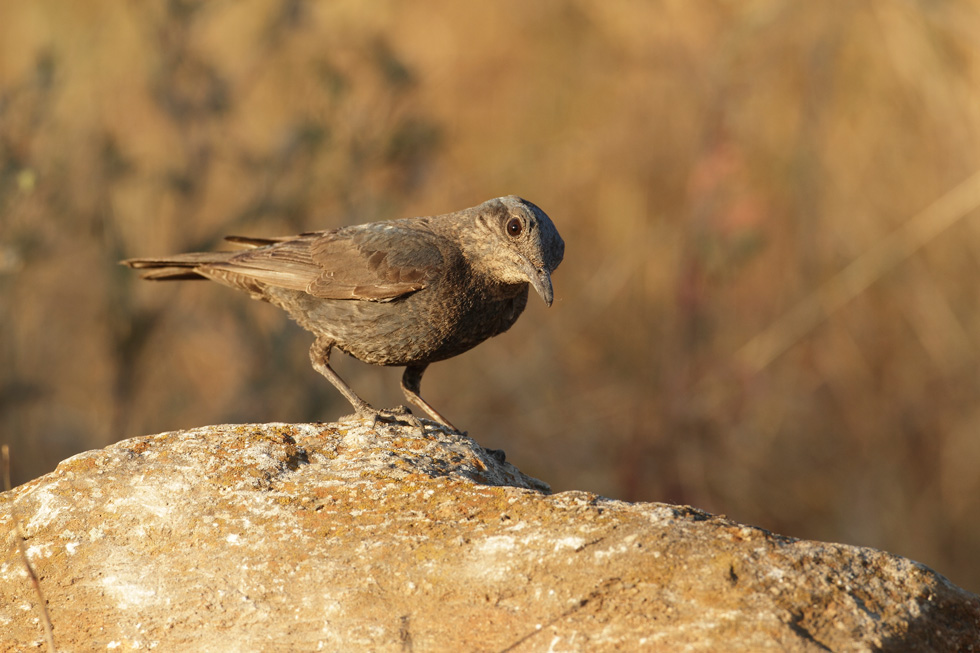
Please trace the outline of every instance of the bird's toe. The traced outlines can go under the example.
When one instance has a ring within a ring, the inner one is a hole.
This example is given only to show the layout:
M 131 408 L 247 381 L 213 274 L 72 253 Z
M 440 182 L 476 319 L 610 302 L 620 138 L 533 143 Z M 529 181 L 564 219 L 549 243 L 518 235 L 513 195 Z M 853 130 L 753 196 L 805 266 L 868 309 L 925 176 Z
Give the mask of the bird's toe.
M 367 422 L 372 429 L 376 426 L 380 417 L 379 412 L 372 409 L 372 410 L 357 411 L 355 413 L 340 417 L 337 421 L 341 422 Z
M 397 407 L 380 410 L 376 414 L 376 419 L 386 423 L 407 425 L 423 431 L 425 426 L 421 420 L 412 414 L 411 410 L 405 406 L 397 406 Z

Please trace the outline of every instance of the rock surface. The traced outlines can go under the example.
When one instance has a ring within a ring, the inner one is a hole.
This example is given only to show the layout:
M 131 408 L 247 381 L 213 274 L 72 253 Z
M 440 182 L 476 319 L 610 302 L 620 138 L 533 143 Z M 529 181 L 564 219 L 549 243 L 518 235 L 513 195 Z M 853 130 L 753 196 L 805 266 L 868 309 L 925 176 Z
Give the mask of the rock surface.
M 487 454 L 469 438 L 438 429 L 354 423 L 216 426 L 131 439 L 67 459 L 54 472 L 1 495 L 0 528 L 5 543 L 0 564 L 0 650 L 36 650 L 44 645 L 37 597 L 13 546 L 13 506 L 24 528 L 29 555 L 47 600 L 58 650 L 275 651 L 603 651 L 607 650 L 728 651 L 980 651 L 980 599 L 918 563 L 873 549 L 790 539 L 685 507 L 623 503 L 576 491 L 549 495 L 546 486 Z

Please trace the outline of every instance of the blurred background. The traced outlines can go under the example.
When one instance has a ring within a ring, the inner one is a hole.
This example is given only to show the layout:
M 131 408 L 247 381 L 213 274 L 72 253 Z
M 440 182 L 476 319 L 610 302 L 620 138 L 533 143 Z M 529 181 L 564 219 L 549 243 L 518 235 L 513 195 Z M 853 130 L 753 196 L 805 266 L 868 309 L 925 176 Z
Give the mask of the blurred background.
M 275 236 L 377 220 L 450 212 L 513 192 L 538 203 L 553 219 L 568 245 L 550 310 L 534 296 L 513 330 L 427 372 L 422 393 L 450 419 L 556 490 L 582 489 L 625 500 L 685 503 L 787 535 L 878 547 L 922 561 L 969 589 L 980 592 L 980 60 L 980 4 L 971 0 L 707 1 L 378 2 L 279 0 L 133 2 L 31 0 L 0 5 L 0 438 L 12 448 L 14 483 L 25 483 L 72 454 L 129 437 L 217 423 L 334 420 L 351 408 L 308 364 L 310 337 L 277 309 L 214 283 L 146 283 L 117 260 L 219 247 L 224 234 Z M 401 405 L 400 368 L 374 368 L 335 354 L 337 369 L 368 402 Z

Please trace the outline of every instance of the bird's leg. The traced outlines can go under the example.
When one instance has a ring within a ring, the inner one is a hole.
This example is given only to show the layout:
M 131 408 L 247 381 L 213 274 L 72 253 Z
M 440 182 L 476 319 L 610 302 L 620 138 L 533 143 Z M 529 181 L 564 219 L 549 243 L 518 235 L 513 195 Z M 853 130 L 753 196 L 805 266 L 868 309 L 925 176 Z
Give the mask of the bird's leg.
M 387 410 L 383 411 L 376 409 L 359 397 L 345 381 L 329 366 L 329 355 L 334 343 L 331 339 L 318 336 L 310 350 L 311 361 L 314 368 L 325 377 L 345 396 L 355 409 L 355 414 L 351 417 L 371 419 L 373 429 L 379 420 L 386 422 L 394 422 L 405 420 L 418 428 L 422 428 L 421 423 L 410 412 L 407 408 L 403 408 L 404 413 L 397 410 L 391 411 Z M 342 422 L 348 418 L 341 418 Z
M 461 432 L 455 427 L 444 417 L 423 399 L 419 395 L 422 376 L 428 364 L 417 364 L 407 366 L 402 378 L 401 385 L 404 394 L 408 401 L 423 409 L 428 415 L 438 422 L 456 432 Z
M 350 387 L 329 365 L 329 354 L 335 342 L 322 336 L 318 336 L 310 349 L 310 356 L 313 368 L 324 376 L 335 386 L 354 407 L 356 415 L 360 417 L 372 417 L 376 419 L 379 412 L 358 396 Z

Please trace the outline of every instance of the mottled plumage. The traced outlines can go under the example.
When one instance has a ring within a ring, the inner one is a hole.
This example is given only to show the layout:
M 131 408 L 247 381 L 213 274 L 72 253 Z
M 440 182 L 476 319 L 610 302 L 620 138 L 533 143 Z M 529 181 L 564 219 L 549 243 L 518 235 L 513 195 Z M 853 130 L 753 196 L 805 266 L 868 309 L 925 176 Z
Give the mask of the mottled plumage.
M 230 241 L 250 248 L 244 251 L 183 254 L 164 258 L 130 259 L 122 263 L 145 271 L 142 277 L 155 280 L 209 279 L 247 291 L 254 297 L 282 307 L 298 323 L 317 337 L 311 349 L 312 365 L 341 391 L 360 415 L 380 415 L 362 399 L 329 367 L 329 353 L 334 346 L 368 364 L 407 367 L 401 383 L 405 396 L 439 422 L 452 425 L 418 395 L 422 374 L 430 363 L 455 356 L 508 329 L 525 309 L 529 283 L 550 307 L 553 295 L 550 275 L 563 259 L 564 243 L 548 216 L 532 203 L 510 195 L 456 213 L 365 224 L 280 238 L 228 237 Z

